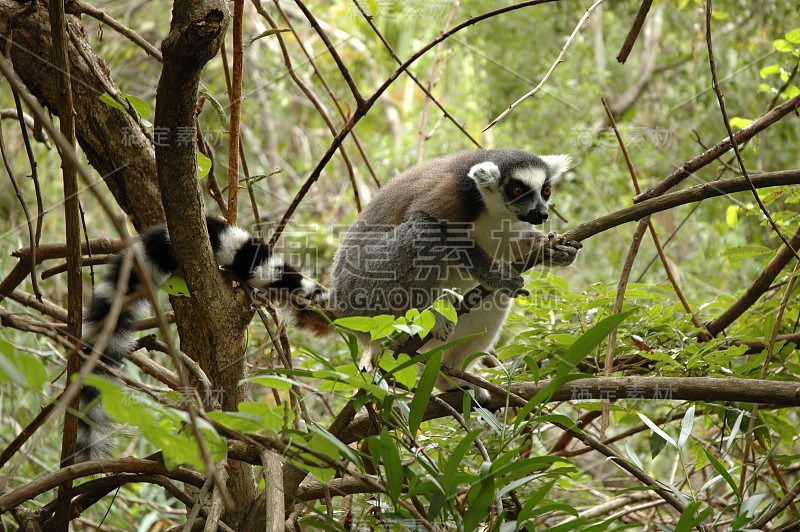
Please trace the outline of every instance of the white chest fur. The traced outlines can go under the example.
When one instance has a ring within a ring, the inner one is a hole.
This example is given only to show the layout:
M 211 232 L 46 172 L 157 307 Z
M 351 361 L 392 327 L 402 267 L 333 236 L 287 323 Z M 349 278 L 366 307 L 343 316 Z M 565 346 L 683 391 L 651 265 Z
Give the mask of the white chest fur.
M 531 231 L 532 227 L 529 223 L 520 221 L 515 218 L 497 216 L 484 212 L 475 220 L 472 231 L 472 237 L 475 243 L 495 259 L 513 260 L 521 255 L 525 248 L 520 242 Z

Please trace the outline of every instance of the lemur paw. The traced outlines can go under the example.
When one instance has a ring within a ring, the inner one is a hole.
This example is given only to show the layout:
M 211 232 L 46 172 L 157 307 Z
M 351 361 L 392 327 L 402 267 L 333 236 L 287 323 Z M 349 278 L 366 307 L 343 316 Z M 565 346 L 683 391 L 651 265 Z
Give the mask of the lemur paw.
M 488 287 L 497 290 L 501 290 L 505 292 L 512 298 L 529 296 L 530 292 L 523 287 L 524 280 L 520 273 L 516 270 L 512 264 L 504 260 L 500 260 L 496 262 L 496 278 L 492 279 L 487 283 Z
M 409 341 L 412 336 L 407 333 L 403 332 L 396 337 L 389 345 L 388 350 L 395 353 Z
M 568 241 L 563 244 L 557 244 L 553 247 L 545 248 L 545 252 L 544 263 L 549 265 L 560 266 L 569 266 L 575 261 L 579 251 L 583 246 L 582 242 L 574 241 Z
M 455 327 L 455 323 L 454 323 L 437 312 L 434 313 L 436 321 L 434 327 L 431 329 L 430 334 L 434 339 L 441 341 L 446 341 L 454 331 Z

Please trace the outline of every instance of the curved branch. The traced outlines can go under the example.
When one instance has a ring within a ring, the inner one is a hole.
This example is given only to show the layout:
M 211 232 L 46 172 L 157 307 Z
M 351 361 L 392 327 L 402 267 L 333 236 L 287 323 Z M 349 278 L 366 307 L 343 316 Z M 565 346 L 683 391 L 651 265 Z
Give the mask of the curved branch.
M 702 184 L 661 196 L 650 198 L 610 214 L 582 224 L 562 234 L 563 240 L 576 240 L 581 241 L 619 225 L 638 220 L 647 215 L 673 208 L 682 205 L 736 192 L 750 190 L 747 180 L 741 176 Z M 753 176 L 752 181 L 755 188 L 800 184 L 800 169 L 772 172 L 767 172 Z
M 128 457 L 122 458 L 90 461 L 84 462 L 60 469 L 48 475 L 36 479 L 18 488 L 0 496 L 0 514 L 41 494 L 52 489 L 68 480 L 73 480 L 91 475 L 115 473 L 133 473 L 151 475 L 161 475 L 200 487 L 205 479 L 201 474 L 187 467 L 180 466 L 171 471 L 167 470 L 161 461 Z

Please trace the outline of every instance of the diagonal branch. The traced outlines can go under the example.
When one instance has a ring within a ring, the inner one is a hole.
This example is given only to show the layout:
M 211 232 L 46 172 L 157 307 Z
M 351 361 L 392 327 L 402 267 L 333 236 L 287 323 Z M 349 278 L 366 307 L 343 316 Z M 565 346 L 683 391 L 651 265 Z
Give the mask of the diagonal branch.
M 542 89 L 560 63 L 564 62 L 564 56 L 582 27 L 594 11 L 604 0 L 596 0 L 594 4 L 590 6 L 579 21 L 571 34 L 562 48 L 556 60 L 544 76 L 539 84 L 512 104 L 504 111 L 488 124 L 482 131 L 485 132 L 504 118 L 514 109 L 526 100 L 532 97 Z
M 288 222 L 311 187 L 319 178 L 322 172 L 334 153 L 350 132 L 394 81 L 425 53 L 438 44 L 454 34 L 476 23 L 504 13 L 530 6 L 552 2 L 556 0 L 529 0 L 496 9 L 470 18 L 437 37 L 420 49 L 394 71 L 363 105 L 359 105 L 347 123 L 342 128 L 333 140 L 325 153 L 310 174 L 283 215 L 268 243 L 270 249 L 276 244 Z
M 759 207 L 765 216 L 775 232 L 792 253 L 799 262 L 800 256 L 782 233 L 763 203 L 758 193 L 751 180 L 748 172 L 745 166 L 738 146 L 733 139 L 733 133 L 726 109 L 724 97 L 720 89 L 716 71 L 715 59 L 713 51 L 711 27 L 712 15 L 712 0 L 707 0 L 705 21 L 706 25 L 706 38 L 713 89 L 717 97 L 722 115 L 723 121 L 729 136 L 739 167 L 751 190 Z
M 652 0 L 643 0 L 638 11 L 633 24 L 616 58 L 621 63 L 625 63 L 637 39 L 652 4 Z

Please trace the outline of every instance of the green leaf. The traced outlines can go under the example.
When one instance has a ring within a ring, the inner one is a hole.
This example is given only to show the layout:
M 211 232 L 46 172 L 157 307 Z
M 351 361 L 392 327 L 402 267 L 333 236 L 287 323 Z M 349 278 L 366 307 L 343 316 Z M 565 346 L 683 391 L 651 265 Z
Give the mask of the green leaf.
M 714 455 L 704 448 L 703 450 L 705 454 L 712 466 L 726 481 L 731 488 L 733 492 L 739 500 L 739 491 L 737 486 L 733 478 L 724 466 Z
M 766 255 L 773 251 L 769 248 L 764 246 L 754 245 L 744 245 L 742 246 L 736 246 L 725 249 L 722 253 L 722 257 L 726 257 L 730 260 L 740 260 L 746 258 L 755 256 Z
M 457 312 L 453 304 L 449 300 L 445 299 L 437 299 L 432 306 L 433 310 L 434 310 L 440 314 L 452 323 L 457 324 L 458 320 Z
M 583 334 L 572 344 L 565 354 L 556 371 L 556 376 L 561 377 L 565 376 L 569 373 L 605 339 L 623 321 L 636 310 L 631 308 L 630 310 L 606 317 Z
M 264 428 L 263 419 L 257 415 L 234 412 L 211 411 L 206 413 L 210 419 L 230 429 L 238 431 L 247 434 L 255 433 Z
M 792 42 L 790 43 L 800 44 L 800 28 L 796 28 L 788 32 L 785 36 L 787 41 Z
M 17 383 L 23 382 L 24 378 L 14 363 L 14 352 L 15 350 L 12 344 L 0 338 L 0 381 L 4 381 L 8 382 Z
M 494 501 L 495 495 L 495 487 L 494 478 L 490 475 L 482 475 L 479 482 L 472 485 L 468 498 L 468 504 L 462 525 L 462 530 L 478 530 L 478 526 L 486 517 L 487 512 Z M 483 474 L 484 468 L 491 468 L 491 462 L 484 462 L 481 468 Z
M 795 46 L 791 43 L 786 40 L 778 39 L 773 42 L 773 49 L 779 52 L 786 53 L 790 53 L 794 52 Z
M 422 339 L 427 336 L 436 324 L 436 317 L 431 310 L 426 310 L 421 313 L 416 323 L 418 325 L 423 329 L 423 334 L 421 334 Z
M 190 297 L 190 294 L 184 278 L 181 274 L 172 274 L 161 286 L 160 289 L 170 295 L 184 297 Z
M 33 389 L 40 389 L 43 382 L 46 380 L 47 376 L 44 365 L 41 359 L 31 353 L 20 352 L 17 357 L 16 365 L 25 377 L 25 381 L 28 386 Z
M 395 320 L 394 316 L 388 315 L 379 315 L 371 317 L 364 317 L 360 316 L 340 318 L 332 322 L 334 326 L 342 327 L 350 330 L 369 333 L 372 340 L 387 338 L 395 331 Z
M 778 64 L 775 64 L 762 68 L 759 72 L 763 80 L 769 75 L 774 74 L 781 74 L 781 68 Z
M 422 373 L 415 393 L 410 405 L 409 422 L 409 428 L 412 438 L 416 438 L 416 433 L 421 423 L 424 413 L 426 409 L 440 369 L 442 357 L 442 352 L 437 352 L 428 360 Z
M 260 34 L 256 36 L 251 38 L 246 46 L 247 47 L 251 46 L 254 42 L 265 37 L 285 32 L 292 31 L 288 28 L 281 29 L 277 28 L 271 28 L 266 30 Z
M 686 412 L 684 417 L 680 434 L 678 440 L 678 447 L 682 449 L 691 433 L 693 427 L 695 408 L 693 404 Z
M 731 126 L 737 128 L 742 129 L 752 124 L 753 121 L 754 120 L 740 117 L 732 117 L 729 122 Z
M 206 464 L 200 452 L 193 430 L 186 429 L 185 425 L 191 422 L 188 413 L 167 407 L 153 400 L 143 393 L 133 393 L 119 384 L 95 375 L 90 375 L 87 380 L 87 384 L 100 389 L 104 409 L 113 418 L 119 422 L 137 426 L 144 437 L 162 451 L 166 468 L 173 469 L 182 463 L 191 464 L 203 472 L 206 468 Z M 198 417 L 196 422 L 215 463 L 225 458 L 227 451 L 227 445 L 208 422 Z
M 387 493 L 392 501 L 396 503 L 402 490 L 404 478 L 402 464 L 397 447 L 388 429 L 384 426 L 380 435 L 380 442 L 381 454 L 386 474 L 386 483 Z
M 312 434 L 305 446 L 318 453 L 326 455 L 334 460 L 339 457 L 339 449 L 320 433 Z M 335 471 L 332 467 L 328 467 L 324 465 L 316 466 L 311 466 L 304 462 L 297 462 L 300 466 L 308 470 L 320 483 L 325 484 L 334 476 Z M 318 463 L 319 459 L 307 453 L 301 453 L 302 456 L 312 463 Z
M 385 356 L 380 359 L 379 366 L 387 372 L 387 375 L 393 375 L 395 379 L 409 390 L 413 389 L 416 382 L 418 371 L 416 365 L 411 365 L 405 364 L 410 360 L 410 356 L 404 353 L 399 353 L 395 358 L 391 356 Z
M 134 109 L 145 121 L 149 120 L 152 113 L 152 109 L 148 103 L 134 96 L 129 95 L 121 91 L 118 95 L 120 99 L 126 100 L 131 104 Z M 108 92 L 105 92 L 98 98 L 104 103 L 123 112 L 127 113 L 128 111 L 125 107 L 119 104 Z
M 198 179 L 202 179 L 207 176 L 211 169 L 212 165 L 211 159 L 206 156 L 199 151 L 197 153 Z
M 696 527 L 706 519 L 713 512 L 713 508 L 710 507 L 703 510 L 698 516 L 697 511 L 700 506 L 700 501 L 695 501 L 686 506 L 673 531 L 674 532 L 688 532 Z
M 796 97 L 800 92 L 800 88 L 794 85 L 790 85 L 785 89 L 781 95 L 781 98 L 788 99 Z
M 288 414 L 284 404 L 273 406 L 267 403 L 247 402 L 241 402 L 236 406 L 240 414 L 258 416 L 261 420 L 260 429 L 268 429 L 276 431 L 280 431 L 291 424 L 295 418 L 293 410 L 289 409 Z
M 446 497 L 453 495 L 458 487 L 454 481 L 456 475 L 468 450 L 472 447 L 474 441 L 482 431 L 482 429 L 474 429 L 467 434 L 457 445 L 450 456 L 445 467 L 441 483 L 445 490 L 447 490 Z
M 677 449 L 680 449 L 676 441 L 662 430 L 645 415 L 637 412 L 638 417 L 655 433 L 665 441 Z
M 729 205 L 726 210 L 726 222 L 728 226 L 732 229 L 736 227 L 738 220 L 738 212 L 740 208 L 738 205 Z
M 127 109 L 118 103 L 108 92 L 104 92 L 99 98 L 99 100 L 109 106 L 117 109 L 123 112 L 127 113 Z
M 640 470 L 644 471 L 643 464 L 633 448 L 631 447 L 629 442 L 626 440 L 625 445 L 626 453 L 631 460 Z
M 242 385 L 248 382 L 262 386 L 275 389 L 286 390 L 292 389 L 297 383 L 291 379 L 279 376 L 259 376 L 255 377 L 243 379 L 238 383 Z

